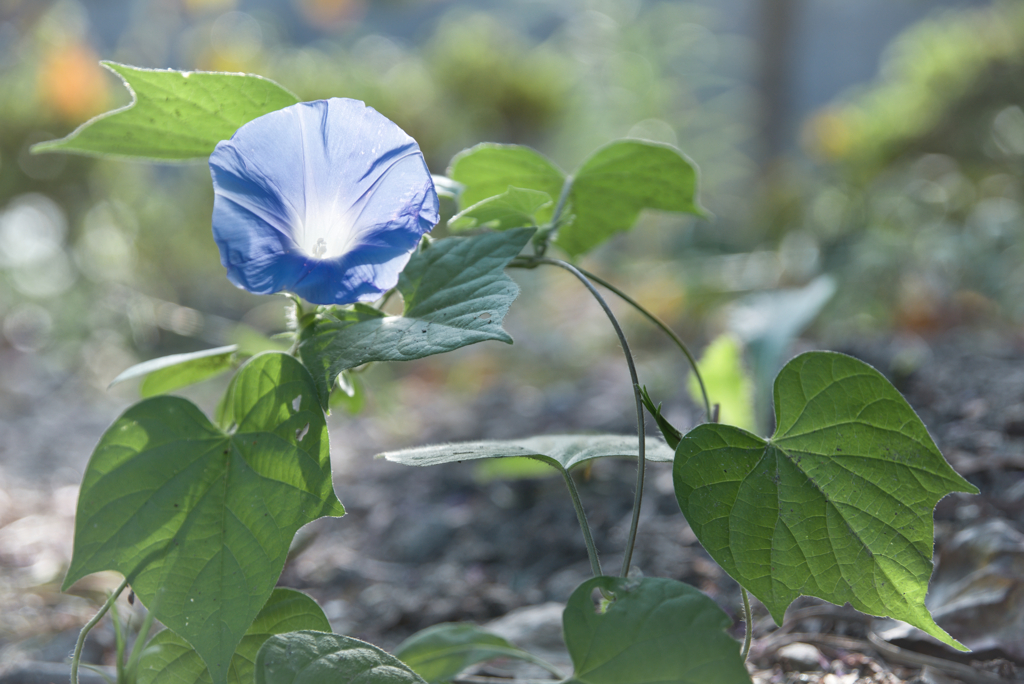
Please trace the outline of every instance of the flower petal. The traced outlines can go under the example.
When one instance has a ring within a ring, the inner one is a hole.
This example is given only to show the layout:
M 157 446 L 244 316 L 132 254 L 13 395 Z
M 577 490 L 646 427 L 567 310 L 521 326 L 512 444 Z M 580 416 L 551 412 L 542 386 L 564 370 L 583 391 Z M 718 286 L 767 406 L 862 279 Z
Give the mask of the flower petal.
M 437 195 L 418 144 L 387 118 L 356 100 L 333 99 L 299 104 L 261 117 L 241 127 L 229 141 L 220 142 L 209 159 L 215 192 L 213 231 L 229 279 L 239 287 L 258 294 L 289 290 L 316 304 L 341 304 L 374 300 L 394 285 L 420 239 L 439 219 Z

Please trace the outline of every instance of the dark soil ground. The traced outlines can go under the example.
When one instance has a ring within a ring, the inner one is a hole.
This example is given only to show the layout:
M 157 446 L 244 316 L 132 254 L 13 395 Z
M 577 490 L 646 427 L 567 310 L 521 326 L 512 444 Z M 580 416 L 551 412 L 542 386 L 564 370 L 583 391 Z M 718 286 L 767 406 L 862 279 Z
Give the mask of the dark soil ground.
M 494 383 L 468 403 L 415 383 L 402 385 L 414 395 L 402 420 L 368 415 L 332 425 L 332 447 L 336 455 L 336 488 L 349 513 L 343 520 L 321 520 L 301 530 L 280 584 L 309 592 L 324 608 L 335 630 L 390 648 L 415 631 L 443 621 L 497 622 L 495 629 L 558 660 L 558 608 L 589 574 L 587 555 L 563 481 L 557 477 L 482 482 L 473 463 L 413 469 L 369 457 L 404 442 L 393 435 L 415 433 L 417 443 L 550 432 L 557 414 L 560 428 L 625 433 L 633 431 L 628 412 L 600 412 L 604 396 L 622 399 L 620 375 L 596 368 L 567 395 L 565 388 L 527 392 L 503 381 Z M 901 626 L 808 598 L 791 606 L 785 624 L 777 628 L 762 607 L 755 605 L 755 641 L 751 660 L 756 682 L 888 683 L 994 682 L 1024 676 L 1024 377 L 1024 342 L 1007 333 L 959 332 L 926 341 L 915 336 L 840 348 L 865 360 L 891 377 L 920 415 L 950 463 L 983 491 L 980 496 L 953 495 L 940 502 L 935 514 L 938 566 L 929 600 L 940 624 L 976 651 L 959 655 Z M 101 573 L 78 584 L 71 597 L 57 591 L 70 554 L 76 485 L 93 444 L 124 404 L 117 400 L 77 401 L 84 391 L 75 378 L 46 370 L 30 358 L 6 352 L 0 364 L 0 558 L 0 683 L 27 682 L 26 668 L 67 658 L 76 630 L 95 609 L 95 600 L 119 580 Z M 740 589 L 702 550 L 675 504 L 669 467 L 656 463 L 649 469 L 634 571 L 688 582 L 712 596 L 730 615 L 739 618 Z M 617 572 L 628 529 L 636 465 L 606 461 L 575 475 L 608 573 Z M 113 639 L 109 625 L 97 631 L 86 656 L 110 663 Z M 699 418 L 683 400 L 666 408 L 677 425 L 686 428 Z M 476 677 L 509 675 L 508 668 L 491 666 Z

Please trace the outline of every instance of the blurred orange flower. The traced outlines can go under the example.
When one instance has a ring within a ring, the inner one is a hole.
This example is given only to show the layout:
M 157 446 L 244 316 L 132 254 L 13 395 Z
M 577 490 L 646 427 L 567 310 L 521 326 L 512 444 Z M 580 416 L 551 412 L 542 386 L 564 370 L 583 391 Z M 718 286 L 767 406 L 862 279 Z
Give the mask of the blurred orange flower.
M 365 9 L 365 0 L 295 0 L 298 9 L 306 21 L 312 26 L 318 28 L 335 28 L 341 25 L 357 21 L 363 16 Z
M 54 47 L 41 61 L 38 84 L 40 100 L 45 107 L 65 121 L 78 123 L 105 110 L 108 102 L 109 88 L 103 69 L 98 62 L 99 58 L 91 48 L 81 43 L 76 42 Z

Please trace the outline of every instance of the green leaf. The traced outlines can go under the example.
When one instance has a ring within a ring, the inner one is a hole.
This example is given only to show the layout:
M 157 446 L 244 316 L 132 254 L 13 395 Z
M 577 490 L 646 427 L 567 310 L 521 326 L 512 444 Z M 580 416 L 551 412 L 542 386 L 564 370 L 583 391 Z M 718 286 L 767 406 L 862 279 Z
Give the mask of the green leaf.
M 694 164 L 674 147 L 640 140 L 619 140 L 599 149 L 585 161 L 573 176 L 569 198 L 575 218 L 573 222 L 560 228 L 554 243 L 574 257 L 589 251 L 609 238 L 615 233 L 631 229 L 643 209 L 684 212 L 702 216 L 707 214 L 696 201 L 698 175 Z
M 696 198 L 698 177 L 696 166 L 674 147 L 640 140 L 619 140 L 599 149 L 570 177 L 545 157 L 532 149 L 515 145 L 480 144 L 459 154 L 453 160 L 447 175 L 466 186 L 460 202 L 471 210 L 483 201 L 506 193 L 510 187 L 544 192 L 554 200 L 568 192 L 564 216 L 568 216 L 570 207 L 575 219 L 559 227 L 554 243 L 574 257 L 597 246 L 616 233 L 631 229 L 643 209 L 684 212 L 706 217 Z M 550 221 L 555 207 L 553 203 L 530 214 L 540 225 Z
M 537 227 L 536 216 L 541 209 L 548 207 L 552 204 L 552 197 L 546 192 L 509 186 L 505 192 L 481 201 L 455 215 L 448 223 L 450 230 L 458 231 L 481 227 L 499 230 L 528 226 Z
M 428 466 L 469 460 L 525 457 L 541 461 L 557 469 L 566 471 L 593 459 L 611 457 L 638 457 L 638 441 L 636 437 L 616 435 L 542 435 L 524 439 L 501 441 L 481 441 L 429 446 L 382 453 L 377 457 L 410 466 Z M 672 462 L 674 452 L 662 442 L 652 437 L 645 440 L 645 458 L 651 462 Z
M 536 151 L 524 146 L 483 143 L 462 152 L 454 157 L 446 175 L 465 186 L 460 200 L 462 206 L 469 207 L 489 198 L 503 194 L 511 187 L 540 191 L 552 198 L 560 197 L 566 176 L 564 172 L 548 159 Z M 549 210 L 541 211 L 538 220 L 549 221 L 553 207 Z
M 719 406 L 719 423 L 730 425 L 749 431 L 757 430 L 754 415 L 754 387 L 753 382 L 743 365 L 742 345 L 731 334 L 722 334 L 710 343 L 705 350 L 698 364 L 707 392 L 713 403 Z M 703 405 L 703 397 L 696 375 L 690 374 L 688 382 L 688 390 L 695 403 Z
M 95 117 L 64 138 L 34 145 L 31 152 L 70 152 L 96 156 L 161 160 L 184 160 L 209 156 L 218 142 L 229 138 L 244 124 L 260 116 L 297 103 L 295 96 L 274 82 L 259 76 L 243 74 L 143 69 L 111 62 L 101 63 L 120 77 L 133 97 L 129 105 Z
M 560 678 L 565 676 L 548 663 L 513 645 L 503 638 L 485 631 L 475 625 L 467 623 L 443 623 L 432 626 L 413 635 L 401 643 L 394 651 L 394 655 L 406 664 L 430 684 L 449 681 L 465 669 L 475 664 L 498 658 L 516 658 L 536 664 Z
M 535 229 L 515 229 L 500 233 L 489 233 L 467 238 L 447 238 L 433 243 L 413 256 L 401 275 L 397 286 L 406 303 L 403 316 L 388 316 L 367 306 L 338 310 L 305 329 L 299 349 L 302 360 L 314 375 L 324 407 L 337 375 L 343 371 L 373 361 L 405 361 L 445 352 L 486 340 L 513 342 L 501 325 L 511 303 L 518 296 L 519 288 L 502 270 L 518 254 L 533 235 Z
M 139 391 L 144 398 L 170 392 L 216 376 L 231 369 L 236 362 L 238 345 L 230 345 L 196 352 L 171 355 L 154 359 L 132 366 L 121 373 L 110 383 L 110 387 L 130 379 L 145 376 Z
M 313 599 L 302 593 L 291 589 L 276 588 L 249 628 L 232 657 L 226 680 L 231 684 L 251 684 L 254 678 L 255 662 L 259 649 L 270 636 L 300 630 L 330 631 L 330 624 L 323 612 Z M 157 634 L 146 646 L 139 664 L 138 684 L 157 684 L 162 681 L 172 680 L 178 684 L 212 684 L 211 676 L 201 657 L 186 641 L 168 629 Z
M 299 362 L 286 354 L 268 353 L 250 359 L 235 375 L 223 404 L 224 430 L 214 426 L 191 402 L 170 395 L 147 399 L 128 409 L 103 435 L 88 464 L 79 496 L 72 561 L 63 588 L 94 572 L 113 569 L 127 576 L 136 594 L 161 622 L 191 643 L 206 663 L 216 684 L 225 683 L 230 660 L 240 640 L 273 591 L 296 530 L 318 517 L 345 513 L 332 488 L 327 427 L 312 378 Z
M 423 679 L 400 660 L 371 644 L 346 636 L 309 631 L 298 631 L 274 636 L 267 640 L 257 656 L 255 684 L 388 684 L 426 684 Z
M 689 432 L 678 446 L 673 472 L 677 499 L 692 529 L 707 551 L 732 577 L 763 602 L 779 625 L 789 604 L 800 595 L 811 595 L 839 605 L 847 602 L 862 612 L 900 619 L 957 648 L 964 648 L 934 623 L 924 604 L 932 568 L 933 534 L 932 511 L 939 500 L 951 492 L 978 492 L 947 464 L 914 411 L 882 375 L 861 361 L 836 353 L 810 352 L 791 360 L 775 379 L 776 433 L 767 441 L 731 426 L 704 424 Z
M 563 615 L 565 639 L 576 672 L 566 684 L 749 684 L 750 679 L 740 654 L 739 644 L 725 633 L 732 621 L 712 599 L 690 586 L 673 580 L 657 578 L 632 579 L 595 577 L 580 585 L 572 594 Z M 596 609 L 592 595 L 597 588 L 614 596 L 603 611 Z

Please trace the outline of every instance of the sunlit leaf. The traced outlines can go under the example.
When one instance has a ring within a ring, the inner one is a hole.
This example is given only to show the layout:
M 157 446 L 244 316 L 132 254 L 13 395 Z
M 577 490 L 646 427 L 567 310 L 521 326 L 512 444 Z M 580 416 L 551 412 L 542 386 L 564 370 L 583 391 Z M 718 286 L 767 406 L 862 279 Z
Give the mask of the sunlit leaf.
M 394 655 L 412 669 L 430 684 L 449 681 L 455 676 L 472 665 L 498 658 L 514 658 L 537 664 L 560 678 L 564 676 L 550 665 L 513 645 L 503 638 L 469 623 L 444 623 L 432 626 L 413 635 L 401 643 L 394 651 Z
M 566 176 L 564 172 L 548 159 L 534 150 L 524 146 L 483 143 L 461 152 L 452 159 L 447 176 L 465 186 L 460 200 L 463 207 L 470 207 L 486 199 L 503 194 L 511 187 L 540 191 L 557 200 L 562 190 Z M 538 221 L 549 221 L 553 207 L 539 213 Z
M 249 684 L 253 683 L 256 656 L 263 643 L 272 635 L 301 630 L 330 631 L 330 624 L 322 610 L 313 599 L 302 593 L 291 589 L 277 588 L 247 631 L 234 654 L 227 675 L 227 684 Z M 180 684 L 213 684 L 210 674 L 200 655 L 183 639 L 168 629 L 159 633 L 147 643 L 139 663 L 137 684 L 159 684 L 170 681 Z
M 932 511 L 940 499 L 952 492 L 978 492 L 946 463 L 918 417 L 896 389 L 880 373 L 856 359 L 836 353 L 810 352 L 791 360 L 777 376 L 774 392 L 778 428 L 770 441 L 726 425 L 704 424 L 687 433 L 677 448 L 674 470 L 675 493 L 689 524 L 707 551 L 732 577 L 763 602 L 779 625 L 790 602 L 801 595 L 815 596 L 839 605 L 847 602 L 860 611 L 900 619 L 959 649 L 963 647 L 935 624 L 924 603 L 932 568 L 933 534 Z
M 574 665 L 574 675 L 564 684 L 751 684 L 737 643 L 724 632 L 733 622 L 713 600 L 695 588 L 677 581 L 659 578 L 628 579 L 597 576 L 581 585 L 571 595 L 563 616 L 565 640 Z M 613 597 L 602 611 L 595 607 L 593 594 L 597 588 Z
M 258 653 L 256 664 L 255 684 L 427 684 L 424 680 L 400 660 L 375 646 L 347 636 L 310 631 L 297 631 L 270 637 Z
M 154 359 L 132 366 L 121 373 L 110 383 L 111 387 L 124 381 L 139 377 L 144 377 L 139 390 L 142 397 L 149 397 L 170 392 L 219 375 L 231 369 L 236 362 L 238 345 L 231 345 L 197 352 L 171 355 Z
M 449 228 L 456 231 L 482 227 L 498 230 L 504 230 L 517 227 L 536 227 L 536 217 L 540 210 L 553 204 L 550 195 L 541 191 L 510 187 L 504 193 L 483 200 L 461 211 L 448 222 Z
M 600 149 L 590 156 L 573 175 L 569 197 L 575 221 L 559 229 L 554 243 L 574 257 L 585 253 L 619 232 L 631 229 L 644 209 L 684 212 L 701 216 L 706 214 L 697 202 L 697 170 L 695 165 L 675 148 L 657 143 L 637 140 L 619 140 Z
M 440 240 L 413 255 L 399 279 L 398 288 L 406 303 L 402 316 L 388 316 L 368 306 L 337 310 L 305 330 L 299 349 L 302 360 L 313 373 L 322 401 L 326 402 L 337 375 L 343 371 L 373 361 L 405 361 L 441 353 L 486 340 L 513 342 L 502 326 L 502 321 L 520 288 L 502 270 L 522 249 L 534 233 L 534 229 L 516 229 L 498 233 L 489 233 L 467 238 L 457 237 Z
M 71 152 L 96 156 L 164 160 L 184 160 L 209 156 L 218 142 L 229 138 L 244 124 L 262 115 L 298 103 L 296 97 L 274 82 L 259 76 L 243 74 L 144 69 L 111 62 L 101 63 L 121 77 L 133 98 L 129 105 L 93 118 L 64 138 L 34 145 L 32 152 Z
M 72 563 L 63 585 L 65 589 L 88 574 L 111 569 L 126 575 L 138 597 L 157 618 L 192 645 L 209 667 L 215 684 L 225 683 L 230 660 L 247 629 L 269 598 L 282 569 L 292 537 L 301 526 L 317 518 L 345 513 L 332 488 L 327 428 L 312 379 L 301 363 L 286 354 L 268 353 L 252 358 L 234 377 L 223 405 L 224 424 L 215 427 L 192 403 L 178 397 L 162 396 L 142 401 L 126 411 L 103 435 L 87 466 L 78 503 Z
M 461 153 L 453 159 L 448 175 L 466 186 L 461 198 L 461 206 L 479 210 L 478 203 L 502 195 L 511 187 L 543 192 L 554 201 L 530 214 L 541 225 L 550 222 L 557 204 L 565 198 L 555 244 L 573 256 L 578 256 L 601 244 L 617 232 L 631 230 L 643 209 L 692 213 L 699 216 L 707 215 L 696 200 L 698 177 L 696 166 L 677 149 L 662 144 L 638 140 L 620 140 L 601 148 L 589 157 L 574 174 L 568 176 L 548 159 L 530 148 L 514 145 L 481 144 Z M 501 219 L 508 222 L 512 218 L 505 214 Z M 492 200 L 500 204 L 508 200 Z

